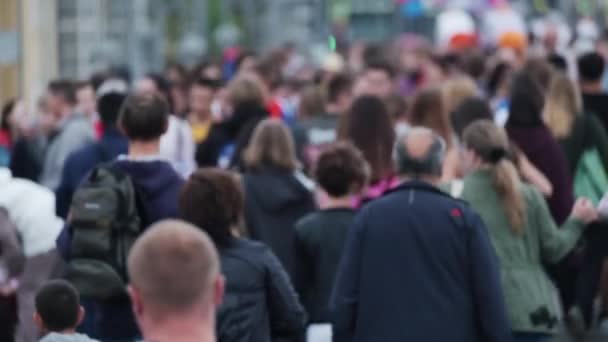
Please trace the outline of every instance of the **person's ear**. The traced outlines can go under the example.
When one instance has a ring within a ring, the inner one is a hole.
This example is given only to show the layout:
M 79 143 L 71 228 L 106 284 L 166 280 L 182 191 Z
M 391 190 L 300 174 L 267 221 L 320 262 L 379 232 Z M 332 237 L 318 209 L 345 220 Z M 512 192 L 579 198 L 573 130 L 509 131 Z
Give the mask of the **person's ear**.
M 164 123 L 164 125 L 162 133 L 163 135 L 168 131 L 169 127 L 169 121 L 170 121 L 169 117 L 167 117 Z
M 130 284 L 127 289 L 132 305 L 132 309 L 136 317 L 140 317 L 143 313 L 143 304 L 141 300 L 141 297 L 138 290 Z
M 80 326 L 80 325 L 83 321 L 85 317 L 86 313 L 85 309 L 81 306 L 79 306 L 78 318 L 76 326 Z
M 216 280 L 214 286 L 214 304 L 217 308 L 218 307 L 222 304 L 225 290 L 225 277 L 221 274 Z
M 33 319 L 36 325 L 40 331 L 45 332 L 46 330 L 45 324 L 44 323 L 41 317 L 38 312 L 34 312 L 33 315 Z

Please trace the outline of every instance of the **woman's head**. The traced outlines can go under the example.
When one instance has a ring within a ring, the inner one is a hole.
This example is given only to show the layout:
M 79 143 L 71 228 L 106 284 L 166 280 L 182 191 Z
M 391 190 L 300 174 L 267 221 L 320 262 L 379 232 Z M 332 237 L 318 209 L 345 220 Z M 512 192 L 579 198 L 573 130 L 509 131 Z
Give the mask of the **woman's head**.
M 248 74 L 239 76 L 228 84 L 227 93 L 228 101 L 234 109 L 242 105 L 253 105 L 262 107 L 264 104 L 264 87 L 259 78 L 251 74 Z
M 525 223 L 525 203 L 520 190 L 520 180 L 516 169 L 513 163 L 508 159 L 509 141 L 505 131 L 497 126 L 492 121 L 486 120 L 480 120 L 473 123 L 464 130 L 463 142 L 466 150 L 464 158 L 465 167 L 471 171 L 477 169 L 489 169 L 492 175 L 493 187 L 501 201 L 505 213 L 514 232 L 519 234 L 523 230 Z
M 445 111 L 449 114 L 453 112 L 465 99 L 476 96 L 478 93 L 477 86 L 473 80 L 467 76 L 458 76 L 448 80 L 442 85 L 441 90 L 443 94 L 445 106 Z
M 542 114 L 545 99 L 542 89 L 532 76 L 523 72 L 516 74 L 512 82 L 510 95 L 509 118 L 507 122 L 507 126 L 512 127 L 535 127 L 543 125 Z
M 545 122 L 556 138 L 562 138 L 566 136 L 570 133 L 574 120 L 575 116 L 582 112 L 582 101 L 580 93 L 576 84 L 563 73 L 557 73 L 553 78 L 550 84 L 543 113 L 543 117 Z
M 395 140 L 395 134 L 390 117 L 384 104 L 380 99 L 374 96 L 361 96 L 355 100 L 350 109 L 343 118 L 339 128 L 339 136 L 340 140 L 350 141 L 362 152 L 365 158 L 370 165 L 371 171 L 371 182 L 373 183 L 390 176 L 394 173 L 393 169 L 392 154 L 393 147 Z
M 201 169 L 191 175 L 184 186 L 179 198 L 179 210 L 181 218 L 206 231 L 217 246 L 226 247 L 233 239 L 232 231 L 238 224 L 242 215 L 244 206 L 244 198 L 240 183 L 235 175 L 227 171 L 216 169 Z
M 428 88 L 418 92 L 414 98 L 410 108 L 410 118 L 412 126 L 421 126 L 431 129 L 441 136 L 449 146 L 452 141 L 452 129 L 448 117 L 444 103 L 444 99 L 441 92 L 438 88 Z
M 298 116 L 305 118 L 314 116 L 319 115 L 325 112 L 325 97 L 322 90 L 319 86 L 312 85 L 305 88 L 302 92 L 300 98 L 298 112 Z
M 265 119 L 259 123 L 255 129 L 251 140 L 244 153 L 244 158 L 246 166 L 250 169 L 261 169 L 267 167 L 271 167 L 290 172 L 295 171 L 298 165 L 293 138 L 290 131 L 281 121 L 273 119 Z
M 451 114 L 451 120 L 454 131 L 457 137 L 461 140 L 465 129 L 467 127 L 472 123 L 478 120 L 493 120 L 493 113 L 487 101 L 477 97 L 471 97 L 464 100 Z

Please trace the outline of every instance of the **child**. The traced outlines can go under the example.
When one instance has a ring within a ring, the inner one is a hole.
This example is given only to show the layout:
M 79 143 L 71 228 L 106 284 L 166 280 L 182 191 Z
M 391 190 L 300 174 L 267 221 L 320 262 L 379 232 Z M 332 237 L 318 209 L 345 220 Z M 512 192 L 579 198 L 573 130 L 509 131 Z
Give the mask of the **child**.
M 46 283 L 37 294 L 35 300 L 36 311 L 34 315 L 34 320 L 41 331 L 47 334 L 40 342 L 94 342 L 97 340 L 90 339 L 88 336 L 76 333 L 76 328 L 82 321 L 85 314 L 84 310 L 80 305 L 78 292 L 71 284 L 63 280 L 53 280 Z
M 359 195 L 366 185 L 369 175 L 369 168 L 360 151 L 350 144 L 344 143 L 336 143 L 321 153 L 314 175 L 318 186 L 326 198 L 319 211 L 310 214 L 301 219 L 296 226 L 297 275 L 296 284 L 305 306 L 310 316 L 310 323 L 330 323 L 330 318 L 327 306 L 348 229 L 355 215 L 353 198 Z

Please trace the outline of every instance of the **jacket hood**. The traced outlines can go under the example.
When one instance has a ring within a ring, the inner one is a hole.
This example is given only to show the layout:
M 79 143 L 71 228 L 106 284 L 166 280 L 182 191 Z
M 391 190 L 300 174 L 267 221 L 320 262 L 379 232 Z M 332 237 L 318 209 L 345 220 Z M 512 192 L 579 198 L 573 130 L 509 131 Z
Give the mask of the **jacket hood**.
M 61 334 L 52 332 L 54 333 L 50 333 L 40 340 L 40 342 L 99 342 L 96 340 L 92 339 L 85 335 L 76 333 L 72 334 Z
M 149 196 L 157 196 L 162 194 L 168 190 L 174 188 L 176 184 L 182 183 L 182 179 L 168 162 L 158 160 L 154 161 L 149 161 L 143 162 L 139 161 L 119 160 L 116 164 L 119 168 L 130 175 L 134 183 L 140 191 Z
M 292 173 L 276 170 L 268 169 L 258 172 L 252 172 L 248 173 L 244 176 L 246 191 L 248 191 L 253 200 L 259 202 L 262 208 L 274 212 L 280 211 L 295 203 L 300 203 L 308 201 L 312 196 L 311 192 L 307 187 L 305 179 L 301 179 Z

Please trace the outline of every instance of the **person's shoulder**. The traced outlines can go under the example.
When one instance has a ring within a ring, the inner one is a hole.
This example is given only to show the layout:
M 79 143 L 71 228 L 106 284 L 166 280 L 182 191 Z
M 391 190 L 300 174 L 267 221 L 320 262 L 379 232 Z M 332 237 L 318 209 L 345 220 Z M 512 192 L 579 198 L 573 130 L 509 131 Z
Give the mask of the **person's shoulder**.
M 319 221 L 322 221 L 324 216 L 322 211 L 314 211 L 304 216 L 296 222 L 295 228 L 297 233 L 304 234 L 312 230 L 316 229 L 319 225 Z
M 236 258 L 256 266 L 261 267 L 267 264 L 272 252 L 270 248 L 263 243 L 245 238 L 236 238 L 229 246 L 222 249 L 220 253 L 223 257 Z

